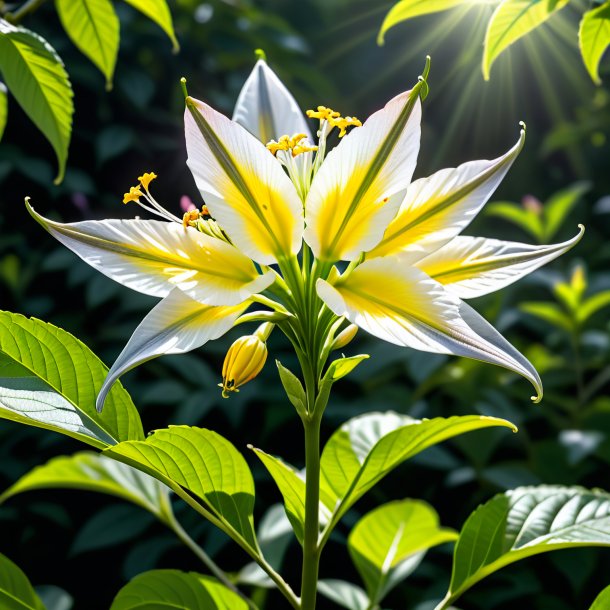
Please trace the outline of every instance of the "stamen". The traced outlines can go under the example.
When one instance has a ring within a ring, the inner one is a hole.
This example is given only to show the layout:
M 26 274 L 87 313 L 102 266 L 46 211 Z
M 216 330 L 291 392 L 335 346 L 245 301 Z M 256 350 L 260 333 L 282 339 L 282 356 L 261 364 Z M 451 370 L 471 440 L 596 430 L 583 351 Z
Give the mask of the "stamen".
M 189 227 L 191 222 L 195 222 L 199 219 L 200 215 L 199 210 L 191 210 L 191 211 L 184 213 L 182 221 L 183 227 L 185 228 Z
M 123 199 L 123 203 L 126 204 L 130 202 L 134 202 L 139 203 L 139 198 L 143 196 L 143 194 L 138 185 L 130 188 L 129 192 L 125 193 Z
M 346 116 L 348 117 L 340 117 L 336 119 L 330 119 L 331 126 L 336 127 L 340 129 L 339 138 L 342 138 L 347 132 L 347 128 L 351 126 L 356 127 L 362 127 L 362 122 L 355 117 Z
M 143 188 L 147 191 L 149 186 L 150 182 L 157 178 L 157 175 L 153 172 L 147 172 L 140 176 L 139 175 L 138 179 Z
M 315 152 L 319 147 L 310 145 L 306 139 L 307 135 L 303 133 L 299 133 L 292 136 L 283 135 L 277 140 L 279 141 L 272 140 L 266 144 L 267 149 L 276 157 L 279 151 L 284 151 L 291 152 L 292 156 L 293 157 L 306 152 Z

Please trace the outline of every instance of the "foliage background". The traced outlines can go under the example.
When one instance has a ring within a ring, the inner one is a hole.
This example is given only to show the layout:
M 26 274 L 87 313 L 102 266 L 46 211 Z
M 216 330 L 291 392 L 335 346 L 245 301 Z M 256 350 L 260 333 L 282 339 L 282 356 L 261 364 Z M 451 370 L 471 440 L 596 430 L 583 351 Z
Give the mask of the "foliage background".
M 376 47 L 375 36 L 391 2 L 356 0 L 310 0 L 296 4 L 274 0 L 180 0 L 170 3 L 182 51 L 176 56 L 159 28 L 128 7 L 117 5 L 123 32 L 113 91 L 106 93 L 103 78 L 63 34 L 52 3 L 46 3 L 23 23 L 49 40 L 65 61 L 75 92 L 74 130 L 65 182 L 54 187 L 55 163 L 50 147 L 11 99 L 8 126 L 0 147 L 0 308 L 42 318 L 72 332 L 110 364 L 154 300 L 126 290 L 92 270 L 47 235 L 28 217 L 22 202 L 26 194 L 41 213 L 64 220 L 132 216 L 136 210 L 121 206 L 122 194 L 142 171 L 156 171 L 155 195 L 176 212 L 182 195 L 200 201 L 186 165 L 182 126 L 183 101 L 178 78 L 187 76 L 190 92 L 229 114 L 259 46 L 305 109 L 320 103 L 363 118 L 414 81 L 428 52 L 432 55 L 431 93 L 425 104 L 422 149 L 416 177 L 471 159 L 498 156 L 517 139 L 519 119 L 528 123 L 527 146 L 493 199 L 519 202 L 528 194 L 542 200 L 578 181 L 588 181 L 589 189 L 564 222 L 556 241 L 574 235 L 578 221 L 588 226 L 584 240 L 573 251 L 548 268 L 495 295 L 480 299 L 474 305 L 538 365 L 547 394 L 541 406 L 530 405 L 527 383 L 490 366 L 398 349 L 360 334 L 345 353 L 371 353 L 357 376 L 340 384 L 325 421 L 325 438 L 348 417 L 371 410 L 392 410 L 420 417 L 475 413 L 503 416 L 520 426 L 518 436 L 501 429 L 472 434 L 427 452 L 389 477 L 347 517 L 335 537 L 339 541 L 361 514 L 385 500 L 412 497 L 426 499 L 439 510 L 444 524 L 458 529 L 473 507 L 496 492 L 523 484 L 562 483 L 609 489 L 610 429 L 608 310 L 601 309 L 572 335 L 519 309 L 524 301 L 554 301 L 553 285 L 568 278 L 578 264 L 586 266 L 589 295 L 609 291 L 610 149 L 610 91 L 590 83 L 568 29 L 578 22 L 578 7 L 569 6 L 540 31 L 510 49 L 497 61 L 489 83 L 484 83 L 478 65 L 486 7 L 404 23 L 387 34 L 385 47 Z M 107 609 L 115 592 L 133 575 L 156 566 L 200 570 L 196 558 L 138 509 L 87 492 L 43 491 L 16 497 L 0 507 L 0 550 L 22 567 L 36 585 L 57 585 L 72 594 L 76 608 Z M 301 425 L 281 395 L 271 358 L 293 365 L 287 346 L 275 334 L 270 341 L 271 361 L 261 376 L 228 401 L 216 389 L 224 352 L 237 333 L 194 353 L 150 362 L 124 378 L 149 430 L 177 422 L 215 428 L 245 452 L 247 442 L 302 466 Z M 589 549 L 556 553 L 511 567 L 472 590 L 460 604 L 464 610 L 488 608 L 586 608 L 607 581 L 607 551 Z M 53 456 L 77 452 L 82 446 L 67 438 L 4 421 L 0 423 L 0 489 Z M 426 610 L 428 601 L 443 595 L 449 576 L 450 548 L 432 551 L 411 578 L 388 598 L 385 606 Z M 225 569 L 237 570 L 247 559 L 185 508 L 178 517 Z M 519 227 L 485 213 L 472 225 L 472 233 L 499 238 L 532 241 Z M 257 515 L 281 497 L 253 455 L 247 456 L 257 481 Z M 322 576 L 355 579 L 340 545 L 330 545 L 322 559 Z M 288 561 L 288 578 L 297 581 L 296 562 Z M 283 603 L 271 593 L 267 608 Z M 607 60 L 600 75 L 610 82 Z

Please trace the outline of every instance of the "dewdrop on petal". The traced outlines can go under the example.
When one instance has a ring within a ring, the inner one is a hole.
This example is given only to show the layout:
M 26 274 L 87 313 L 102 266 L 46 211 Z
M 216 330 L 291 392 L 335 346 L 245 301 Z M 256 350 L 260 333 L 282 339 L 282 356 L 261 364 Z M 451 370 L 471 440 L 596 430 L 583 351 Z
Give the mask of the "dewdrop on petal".
M 222 398 L 229 398 L 229 392 L 238 392 L 241 386 L 255 378 L 263 368 L 267 358 L 267 350 L 266 341 L 274 327 L 273 323 L 266 322 L 257 329 L 254 334 L 240 337 L 233 343 L 227 352 L 223 365 L 222 374 L 223 381 L 219 385 L 222 389 Z

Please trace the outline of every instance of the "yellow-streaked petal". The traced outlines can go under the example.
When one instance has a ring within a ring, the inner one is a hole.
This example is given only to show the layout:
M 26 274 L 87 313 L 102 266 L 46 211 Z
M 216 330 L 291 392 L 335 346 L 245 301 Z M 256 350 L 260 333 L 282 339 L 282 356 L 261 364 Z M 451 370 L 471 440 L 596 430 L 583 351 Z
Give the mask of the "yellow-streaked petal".
M 476 237 L 459 236 L 432 254 L 417 262 L 416 266 L 445 286 L 447 290 L 464 299 L 478 297 L 500 289 L 518 280 L 566 252 L 579 242 L 584 233 L 584 228 L 581 224 L 579 233 L 571 239 L 562 243 L 540 246 Z
M 443 169 L 429 177 L 417 180 L 410 185 L 398 213 L 389 225 L 382 239 L 373 250 L 367 254 L 367 258 L 371 258 L 404 252 L 418 253 L 422 257 L 435 251 L 461 232 L 478 213 L 493 193 L 518 155 L 524 144 L 525 133 L 522 129 L 518 143 L 503 156 L 491 161 L 483 160 L 465 163 L 456 168 Z
M 419 149 L 421 106 L 418 95 L 419 88 L 393 98 L 384 108 L 370 116 L 363 126 L 352 130 L 328 155 L 314 179 L 305 203 L 307 226 L 305 232 L 305 239 L 317 257 L 325 261 L 352 260 L 376 245 L 390 221 L 394 217 L 413 174 Z
M 204 103 L 189 97 L 185 114 L 185 128 L 188 163 L 197 185 L 212 215 L 238 248 L 252 259 L 263 265 L 271 264 L 300 251 L 304 223 L 302 203 L 294 186 L 278 162 L 262 143 L 244 129 Z
M 260 59 L 256 63 L 250 75 L 243 86 L 237 100 L 232 120 L 245 128 L 254 136 L 264 144 L 274 140 L 278 140 L 280 136 L 301 133 L 306 134 L 308 140 L 312 141 L 311 134 L 306 120 L 294 98 L 272 69 L 267 65 L 266 61 Z
M 175 286 L 199 302 L 212 305 L 234 305 L 267 288 L 274 280 L 272 271 L 260 275 L 251 261 L 232 245 L 176 223 L 153 220 L 119 220 L 85 221 L 65 224 L 43 218 L 27 203 L 29 212 L 47 231 L 86 262 L 115 281 L 144 294 L 166 297 Z
M 121 375 L 144 362 L 164 354 L 178 354 L 190 351 L 225 334 L 250 304 L 246 302 L 231 306 L 207 306 L 191 299 L 179 289 L 175 289 L 153 308 L 136 329 L 129 341 L 109 371 L 96 401 L 97 410 L 101 411 L 106 397 L 112 386 Z
M 318 280 L 317 289 L 319 296 L 336 315 L 343 316 L 366 331 L 388 342 L 424 351 L 448 354 L 472 358 L 501 366 L 518 373 L 528 379 L 536 389 L 539 401 L 542 394 L 541 382 L 533 366 L 490 325 L 457 297 L 419 269 L 410 266 L 398 257 L 366 261 L 358 267 L 345 279 L 340 279 L 333 285 L 323 280 Z

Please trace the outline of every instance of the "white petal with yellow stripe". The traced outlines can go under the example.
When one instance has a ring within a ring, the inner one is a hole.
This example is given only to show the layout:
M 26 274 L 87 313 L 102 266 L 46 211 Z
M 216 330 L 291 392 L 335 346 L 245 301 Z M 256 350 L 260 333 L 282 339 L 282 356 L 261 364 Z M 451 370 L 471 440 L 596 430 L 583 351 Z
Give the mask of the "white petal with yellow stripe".
M 323 280 L 318 280 L 317 288 L 319 296 L 336 315 L 345 317 L 364 330 L 388 342 L 424 351 L 468 357 L 504 367 L 525 377 L 533 384 L 540 400 L 542 393 L 540 378 L 531 364 L 490 325 L 457 297 L 419 269 L 412 267 L 404 257 L 367 260 L 344 279 L 339 278 L 333 285 Z
M 152 309 L 136 329 L 129 341 L 111 368 L 100 390 L 96 403 L 97 409 L 101 411 L 106 397 L 112 386 L 121 375 L 142 363 L 159 356 L 167 354 L 181 354 L 197 348 L 223 335 L 232 327 L 239 316 L 248 307 L 249 302 L 231 306 L 207 306 L 191 299 L 178 289 L 174 290 Z
M 324 261 L 353 260 L 362 252 L 373 248 L 382 237 L 387 226 L 398 210 L 405 190 L 409 184 L 416 164 L 419 149 L 421 110 L 418 88 L 394 98 L 382 109 L 370 116 L 362 127 L 352 129 L 328 155 L 314 178 L 305 204 L 307 220 L 305 239 L 316 256 Z
M 274 280 L 272 271 L 260 276 L 251 260 L 230 244 L 202 233 L 193 228 L 184 228 L 181 224 L 154 220 L 125 220 L 115 219 L 69 223 L 60 223 L 44 218 L 26 203 L 31 214 L 47 231 L 86 262 L 102 273 L 128 287 L 148 295 L 165 297 L 175 286 L 199 302 L 214 305 L 233 305 L 242 302 L 250 296 L 267 288 Z
M 291 135 L 303 132 L 311 142 L 311 134 L 305 118 L 294 98 L 272 69 L 267 64 L 265 60 L 258 60 L 255 65 L 250 75 L 243 86 L 237 100 L 232 120 L 241 125 L 264 144 L 277 139 L 284 134 Z
M 202 196 L 212 215 L 238 248 L 259 264 L 269 265 L 300 251 L 304 223 L 302 203 L 294 186 L 279 163 L 263 144 L 241 126 L 233 122 L 204 103 L 189 97 L 186 101 L 185 124 L 186 145 L 188 154 L 187 162 Z
M 475 217 L 493 193 L 518 155 L 524 144 L 525 133 L 522 129 L 518 143 L 504 155 L 494 160 L 479 160 L 465 163 L 456 168 L 443 169 L 429 177 L 416 180 L 408 188 L 403 202 L 396 216 L 389 225 L 382 239 L 372 251 L 367 254 L 367 259 L 407 251 L 424 256 L 435 251 L 461 232 Z
M 461 298 L 473 298 L 493 292 L 513 283 L 563 254 L 579 242 L 584 232 L 584 227 L 580 224 L 580 231 L 575 237 L 562 243 L 539 246 L 479 237 L 458 236 L 434 253 L 418 261 L 415 265 L 443 285 L 448 290 Z

